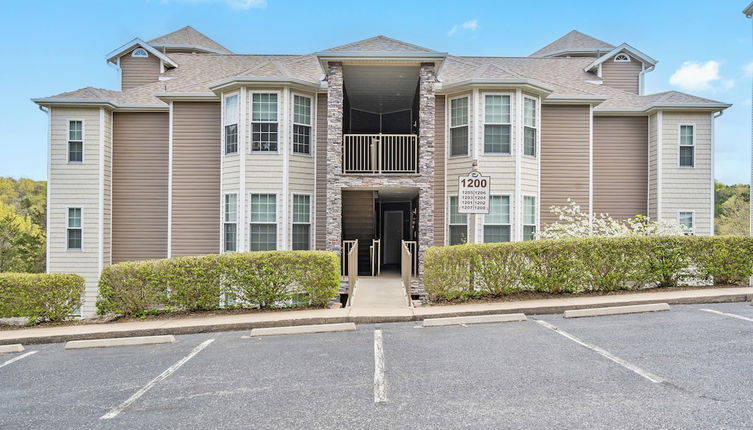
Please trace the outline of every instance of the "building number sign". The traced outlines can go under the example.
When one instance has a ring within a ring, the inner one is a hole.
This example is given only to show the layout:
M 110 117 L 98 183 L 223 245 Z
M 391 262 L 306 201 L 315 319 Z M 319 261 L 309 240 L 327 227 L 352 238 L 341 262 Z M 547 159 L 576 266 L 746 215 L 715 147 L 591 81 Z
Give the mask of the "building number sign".
M 458 177 L 458 213 L 465 214 L 487 214 L 489 210 L 490 182 L 490 178 L 484 176 L 479 172 L 474 170 L 467 176 L 462 176 Z

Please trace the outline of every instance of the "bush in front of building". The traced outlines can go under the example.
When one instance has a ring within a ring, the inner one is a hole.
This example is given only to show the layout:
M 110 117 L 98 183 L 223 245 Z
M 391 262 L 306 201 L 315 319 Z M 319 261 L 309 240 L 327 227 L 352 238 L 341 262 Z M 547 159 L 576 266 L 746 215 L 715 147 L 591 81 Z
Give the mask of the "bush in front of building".
M 149 311 L 168 310 L 196 311 L 216 309 L 227 306 L 255 308 L 271 308 L 304 305 L 324 307 L 338 293 L 340 284 L 339 261 L 335 253 L 320 251 L 267 251 L 184 257 L 138 262 L 125 262 L 106 267 L 101 275 L 99 287 L 100 295 L 97 301 L 97 311 L 101 314 L 112 313 L 126 315 L 142 314 Z
M 440 247 L 431 248 L 426 252 L 424 285 L 431 300 L 462 300 L 475 297 L 498 297 L 518 292 L 567 293 L 602 292 L 710 284 L 724 285 L 745 283 L 753 274 L 753 238 L 736 236 L 697 237 L 692 236 L 627 236 L 579 238 Z
M 14 273 L 0 273 L 0 317 L 27 317 L 30 324 L 45 321 L 58 322 L 64 320 L 73 314 L 80 306 L 85 284 L 84 277 L 72 274 L 56 274 Z

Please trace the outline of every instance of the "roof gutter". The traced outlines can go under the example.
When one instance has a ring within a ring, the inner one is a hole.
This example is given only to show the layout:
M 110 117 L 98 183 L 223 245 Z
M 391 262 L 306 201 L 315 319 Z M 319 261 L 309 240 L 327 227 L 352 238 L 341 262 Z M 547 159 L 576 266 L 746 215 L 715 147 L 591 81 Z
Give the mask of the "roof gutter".
M 437 93 L 446 93 L 459 91 L 467 89 L 480 88 L 522 88 L 546 97 L 550 95 L 554 90 L 542 83 L 533 79 L 517 78 L 473 78 L 449 84 L 438 83 L 435 87 Z
M 320 91 L 322 87 L 320 82 L 312 82 L 294 78 L 286 77 L 268 77 L 246 76 L 233 76 L 228 78 L 209 84 L 209 88 L 213 95 L 218 95 L 223 92 L 229 91 L 242 86 L 271 87 L 287 86 L 308 91 Z
M 155 97 L 166 103 L 175 102 L 210 102 L 219 100 L 218 96 L 212 92 L 166 92 L 154 94 Z

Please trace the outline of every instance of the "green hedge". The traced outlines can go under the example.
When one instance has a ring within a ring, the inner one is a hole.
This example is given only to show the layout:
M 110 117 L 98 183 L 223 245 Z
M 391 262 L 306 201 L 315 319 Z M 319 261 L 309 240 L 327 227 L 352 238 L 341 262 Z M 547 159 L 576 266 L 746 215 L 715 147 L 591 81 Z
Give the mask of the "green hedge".
M 0 317 L 27 317 L 30 323 L 35 323 L 39 321 L 61 321 L 73 314 L 80 305 L 85 283 L 84 279 L 77 275 L 67 274 L 0 273 Z
M 335 253 L 320 251 L 270 251 L 262 252 L 234 253 L 193 257 L 181 257 L 159 260 L 120 263 L 106 267 L 102 273 L 99 284 L 100 296 L 97 301 L 97 310 L 99 314 L 114 313 L 128 315 L 163 309 L 196 311 L 216 309 L 227 304 L 244 307 L 272 308 L 296 304 L 305 304 L 324 307 L 338 292 L 340 284 L 339 261 Z
M 753 238 L 733 236 L 702 237 L 694 236 L 670 236 L 666 237 L 629 237 L 544 240 L 510 243 L 500 243 L 429 248 L 425 258 L 425 288 L 431 300 L 462 300 L 471 297 L 495 297 L 517 292 L 530 291 L 553 293 L 574 293 L 592 291 L 607 291 L 682 286 L 693 280 L 725 285 L 745 283 L 753 274 Z

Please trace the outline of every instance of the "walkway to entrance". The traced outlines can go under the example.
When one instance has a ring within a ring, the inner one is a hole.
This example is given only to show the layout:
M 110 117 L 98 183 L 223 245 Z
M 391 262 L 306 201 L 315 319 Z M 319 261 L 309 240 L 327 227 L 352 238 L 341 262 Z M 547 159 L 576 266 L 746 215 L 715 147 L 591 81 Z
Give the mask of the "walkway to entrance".
M 399 273 L 384 273 L 378 277 L 359 277 L 351 302 L 351 307 L 355 310 L 382 309 L 408 309 L 409 305 L 408 299 L 403 288 Z

